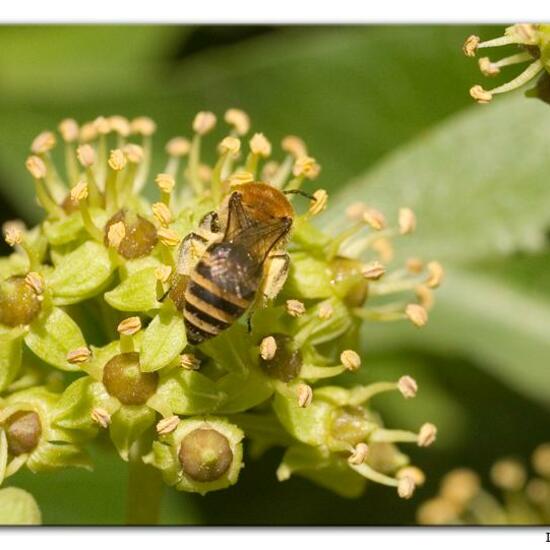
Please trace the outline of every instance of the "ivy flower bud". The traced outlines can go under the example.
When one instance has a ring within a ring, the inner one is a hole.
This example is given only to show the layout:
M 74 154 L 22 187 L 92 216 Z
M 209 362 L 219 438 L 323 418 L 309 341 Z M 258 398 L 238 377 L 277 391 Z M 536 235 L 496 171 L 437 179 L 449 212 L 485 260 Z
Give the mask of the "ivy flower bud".
M 271 155 L 272 148 L 271 144 L 267 139 L 262 133 L 255 133 L 249 142 L 249 146 L 252 153 L 261 157 L 266 158 Z
M 20 276 L 12 276 L 0 284 L 0 323 L 9 327 L 29 325 L 37 317 L 41 310 L 42 298 L 30 284 L 26 281 L 26 277 Z
M 46 177 L 47 173 L 47 169 L 45 164 L 41 158 L 37 156 L 31 156 L 27 158 L 26 165 L 27 169 L 35 179 L 42 179 Z
M 38 135 L 33 141 L 31 145 L 31 152 L 38 155 L 43 154 L 48 152 L 54 148 L 56 144 L 56 139 L 54 134 L 49 131 L 45 131 Z
M 12 455 L 16 456 L 33 451 L 38 445 L 42 432 L 42 428 L 39 416 L 36 412 L 32 411 L 21 410 L 8 417 L 4 423 L 8 444 L 9 451 Z
M 96 156 L 95 151 L 91 145 L 86 144 L 80 145 L 77 149 L 77 156 L 78 160 L 83 167 L 90 167 L 94 165 L 96 160 Z
M 415 326 L 420 327 L 425 326 L 428 320 L 428 316 L 427 312 L 425 308 L 418 304 L 408 304 L 405 309 L 405 313 L 407 317 Z
M 202 136 L 208 133 L 215 127 L 216 123 L 216 117 L 213 112 L 205 111 L 200 111 L 195 117 L 193 123 L 193 130 L 198 134 Z
M 340 356 L 340 360 L 342 364 L 347 370 L 352 371 L 357 371 L 361 366 L 361 359 L 359 355 L 354 351 L 349 349 L 342 352 Z
M 233 108 L 226 111 L 224 117 L 225 122 L 231 125 L 235 128 L 236 133 L 241 136 L 247 134 L 250 128 L 250 120 L 248 115 L 242 110 Z
M 491 478 L 494 484 L 501 489 L 508 491 L 520 491 L 525 485 L 527 475 L 525 469 L 522 464 L 515 460 L 507 459 L 509 460 L 500 460 L 493 465 L 490 472 Z
M 457 510 L 455 505 L 451 502 L 441 497 L 436 497 L 425 502 L 420 506 L 417 512 L 417 520 L 420 525 L 448 525 L 455 522 L 457 519 Z
M 440 491 L 440 495 L 450 502 L 461 508 L 477 495 L 481 486 L 479 476 L 471 470 L 466 468 L 458 468 L 445 475 L 442 481 Z
M 312 402 L 313 397 L 313 393 L 312 389 L 309 385 L 305 384 L 298 384 L 296 388 L 297 400 L 299 408 L 306 408 L 310 406 Z
M 182 157 L 188 154 L 190 150 L 191 146 L 190 141 L 182 137 L 175 137 L 167 142 L 165 149 L 168 155 L 175 157 Z
M 431 445 L 435 441 L 437 433 L 437 428 L 431 423 L 426 423 L 421 426 L 418 436 L 417 441 L 419 447 L 426 447 Z
M 399 228 L 400 234 L 405 235 L 414 232 L 416 225 L 416 217 L 412 209 L 408 208 L 399 208 Z
M 407 375 L 401 377 L 398 381 L 398 389 L 403 396 L 403 397 L 407 399 L 415 397 L 417 392 L 417 384 L 415 380 L 411 377 Z
M 305 313 L 305 307 L 303 303 L 298 300 L 292 299 L 286 300 L 286 310 L 289 315 L 293 317 L 299 317 Z
M 550 443 L 545 443 L 538 446 L 533 453 L 532 458 L 532 464 L 535 471 L 541 476 L 546 478 L 550 478 Z
M 59 131 L 62 135 L 62 139 L 67 143 L 73 143 L 78 140 L 79 134 L 79 128 L 77 122 L 73 119 L 69 118 L 61 121 L 58 127 Z

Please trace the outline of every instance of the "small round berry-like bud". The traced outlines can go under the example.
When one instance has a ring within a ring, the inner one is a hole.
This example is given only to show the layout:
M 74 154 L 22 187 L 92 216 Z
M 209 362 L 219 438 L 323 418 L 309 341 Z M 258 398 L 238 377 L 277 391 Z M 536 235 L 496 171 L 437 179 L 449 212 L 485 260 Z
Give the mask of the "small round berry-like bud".
M 260 365 L 265 373 L 272 378 L 280 380 L 284 382 L 289 382 L 298 376 L 302 365 L 302 356 L 300 350 L 295 347 L 292 337 L 284 334 L 276 333 L 263 339 L 260 345 Z
M 327 302 L 326 303 L 322 303 L 319 307 L 318 314 L 318 318 L 321 320 L 329 320 L 332 316 L 334 312 L 334 310 L 331 304 Z
M 416 227 L 416 217 L 412 209 L 408 208 L 399 208 L 399 226 L 400 234 L 404 235 L 412 233 Z
M 161 202 L 157 202 L 152 205 L 152 211 L 154 216 L 160 224 L 164 226 L 168 226 L 172 221 L 172 214 L 170 210 L 166 204 Z
M 141 330 L 141 319 L 137 316 L 133 316 L 123 320 L 118 324 L 117 329 L 118 333 L 126 336 L 130 336 L 135 334 Z
M 275 338 L 272 336 L 266 336 L 262 341 L 260 345 L 260 354 L 261 358 L 265 361 L 269 361 L 273 359 L 277 351 L 277 344 Z
M 34 272 L 29 272 L 25 277 L 25 281 L 28 286 L 39 296 L 43 294 L 45 289 L 45 284 L 44 279 L 40 273 Z
M 385 217 L 379 210 L 372 208 L 367 208 L 363 214 L 363 219 L 370 227 L 376 231 L 380 231 L 386 227 L 386 221 Z
M 425 483 L 426 478 L 424 472 L 415 466 L 405 466 L 398 471 L 396 475 L 396 479 L 400 479 L 404 477 L 408 477 L 412 479 L 416 487 L 421 486 Z
M 241 144 L 239 139 L 232 136 L 228 136 L 223 139 L 219 145 L 219 149 L 221 153 L 228 153 L 233 156 L 237 156 L 240 150 Z
M 67 357 L 67 361 L 72 364 L 81 364 L 86 362 L 90 359 L 91 355 L 91 351 L 86 347 L 81 347 L 75 349 L 68 352 Z
M 54 134 L 50 131 L 45 131 L 38 135 L 33 141 L 31 145 L 31 152 L 35 154 L 43 154 L 48 152 L 53 149 L 56 144 L 56 139 Z
M 92 123 L 94 126 L 96 130 L 99 135 L 105 135 L 109 133 L 110 133 L 111 129 L 110 123 L 109 123 L 108 119 L 103 116 L 98 116 Z
M 27 158 L 26 163 L 26 167 L 27 169 L 35 179 L 41 179 L 45 178 L 47 173 L 47 169 L 45 164 L 40 157 L 34 155 Z
M 488 57 L 483 57 L 478 60 L 480 70 L 484 76 L 490 77 L 498 75 L 500 72 L 499 66 L 494 63 L 492 63 Z
M 417 441 L 418 446 L 422 447 L 426 447 L 431 445 L 435 441 L 437 433 L 437 428 L 431 423 L 426 423 L 421 426 L 418 436 Z
M 313 195 L 314 199 L 310 201 L 310 206 L 308 212 L 312 215 L 317 215 L 326 209 L 328 201 L 328 193 L 322 189 L 314 191 Z
M 178 425 L 180 421 L 179 417 L 175 415 L 169 417 L 161 419 L 156 425 L 156 430 L 159 435 L 165 435 L 174 431 Z
M 285 304 L 287 313 L 293 317 L 299 317 L 305 313 L 305 307 L 303 303 L 297 300 L 293 299 L 288 299 Z
M 40 440 L 42 433 L 42 428 L 39 415 L 36 412 L 27 410 L 21 410 L 14 413 L 5 420 L 4 425 L 8 446 L 9 453 L 15 456 L 32 452 L 37 446 Z
M 131 130 L 130 124 L 127 118 L 119 115 L 114 115 L 108 118 L 108 122 L 110 129 L 118 134 L 123 137 L 127 137 L 130 134 Z
M 494 484 L 501 489 L 509 491 L 520 491 L 525 485 L 527 475 L 525 469 L 522 464 L 515 460 L 505 459 L 497 462 L 493 465 L 490 472 L 491 478 Z
M 459 507 L 463 507 L 466 504 L 479 492 L 481 485 L 479 477 L 474 471 L 466 468 L 458 468 L 445 475 L 441 483 L 440 494 L 443 498 Z
M 361 359 L 359 355 L 353 350 L 349 349 L 342 352 L 340 356 L 340 360 L 343 366 L 348 370 L 353 372 L 358 370 L 361 366 Z
M 312 389 L 309 385 L 301 383 L 296 388 L 296 390 L 298 405 L 301 408 L 305 408 L 309 407 L 312 401 L 313 397 L 313 393 Z
M 195 117 L 193 123 L 193 129 L 196 133 L 200 135 L 204 135 L 208 133 L 215 127 L 216 123 L 216 117 L 213 112 L 205 111 L 200 111 Z
M 372 280 L 377 280 L 381 278 L 385 273 L 385 268 L 378 260 L 374 260 L 368 264 L 366 264 L 362 270 L 362 274 L 365 279 Z
M 425 326 L 428 320 L 428 316 L 427 312 L 425 308 L 418 304 L 408 304 L 405 309 L 405 313 L 407 317 L 415 326 L 420 327 Z
M 181 242 L 181 238 L 177 232 L 173 230 L 164 227 L 160 227 L 157 232 L 160 242 L 166 246 L 171 247 L 177 246 Z
M 232 108 L 226 111 L 224 117 L 225 122 L 233 126 L 235 130 L 238 135 L 244 135 L 249 132 L 250 126 L 250 120 L 248 115 L 243 111 L 239 109 Z
M 24 226 L 20 221 L 15 220 L 13 221 L 7 222 L 2 226 L 5 241 L 9 246 L 14 247 L 17 245 L 22 243 L 24 235 Z
M 199 370 L 201 362 L 195 355 L 188 353 L 180 355 L 180 365 L 184 368 L 188 370 Z
M 403 395 L 403 397 L 407 399 L 414 398 L 416 395 L 418 387 L 416 382 L 411 376 L 405 375 L 399 379 L 397 384 L 399 392 Z
M 121 149 L 114 149 L 116 150 L 111 150 L 109 158 L 108 163 L 111 169 L 115 171 L 121 171 L 125 168 L 127 161 L 125 155 Z
M 420 525 L 447 525 L 456 522 L 458 510 L 455 504 L 442 497 L 436 497 L 421 504 L 417 512 L 417 520 Z
M 105 246 L 112 246 L 116 244 L 115 240 L 112 245 L 108 237 L 112 226 L 120 222 L 124 224 L 125 234 L 116 248 L 119 254 L 128 259 L 132 259 L 148 255 L 158 242 L 157 230 L 154 224 L 143 217 L 132 213 L 122 209 L 112 216 L 105 226 L 104 233 L 104 240 Z
M 122 150 L 125 157 L 130 163 L 134 164 L 138 164 L 143 161 L 144 156 L 144 152 L 142 147 L 132 143 L 124 145 Z
M 25 277 L 19 276 L 13 276 L 4 281 L 0 285 L 0 323 L 12 327 L 28 325 L 37 317 L 41 310 L 42 296 L 37 294 L 33 288 L 28 284 Z
M 398 480 L 398 487 L 397 489 L 399 497 L 405 499 L 410 499 L 413 495 L 414 491 L 416 487 L 413 479 L 408 476 L 404 476 Z
M 182 137 L 175 137 L 168 141 L 165 147 L 167 154 L 173 157 L 182 157 L 188 154 L 191 146 L 189 141 Z
M 158 383 L 158 372 L 152 372 L 148 373 L 140 371 L 139 354 L 135 352 L 122 353 L 111 358 L 104 367 L 102 381 L 108 393 L 119 400 L 124 405 L 143 405 L 156 391 Z
M 175 181 L 173 177 L 169 174 L 164 173 L 160 173 L 155 177 L 155 182 L 161 191 L 165 193 L 170 194 L 173 190 L 175 185 Z
M 427 264 L 427 269 L 429 275 L 426 283 L 429 288 L 437 288 L 441 283 L 444 275 L 444 271 L 442 265 L 436 261 L 432 261 Z
M 156 123 L 152 119 L 148 117 L 143 116 L 135 118 L 131 121 L 130 125 L 132 133 L 137 134 L 144 136 L 150 136 L 155 133 L 156 129 Z
M 80 141 L 86 143 L 94 141 L 97 137 L 97 130 L 93 122 L 84 123 L 80 129 Z
M 307 149 L 305 144 L 302 139 L 294 135 L 290 135 L 283 138 L 281 143 L 281 147 L 283 150 L 296 158 L 307 157 Z
M 59 131 L 62 135 L 62 139 L 67 143 L 72 143 L 78 140 L 79 134 L 79 128 L 77 122 L 73 119 L 69 118 L 61 121 L 58 127 Z
M 368 445 L 362 442 L 356 445 L 352 453 L 348 458 L 348 463 L 355 465 L 359 465 L 365 462 L 368 454 Z
M 228 439 L 222 434 L 216 430 L 211 428 L 200 428 L 194 430 L 185 436 L 181 442 L 178 457 L 184 473 L 193 480 L 200 482 L 212 482 L 221 478 L 229 469 L 233 460 L 233 454 Z
M 81 201 L 85 200 L 88 196 L 88 186 L 86 181 L 82 180 L 77 183 L 70 191 L 70 200 L 75 203 L 79 203 Z
M 93 422 L 105 429 L 110 425 L 111 421 L 111 416 L 108 411 L 100 407 L 96 407 L 92 409 L 90 416 Z
M 126 235 L 126 230 L 125 225 L 121 220 L 111 225 L 108 230 L 107 237 L 108 245 L 118 250 L 119 247 Z
M 261 157 L 266 158 L 270 156 L 272 148 L 269 140 L 265 137 L 263 133 L 255 133 L 249 142 L 249 146 L 252 153 Z
M 550 501 L 550 484 L 545 480 L 538 478 L 534 478 L 529 481 L 526 486 L 525 492 L 530 501 L 538 505 L 544 506 L 546 502 Z
M 469 92 L 471 97 L 479 103 L 482 104 L 486 104 L 491 101 L 493 96 L 491 92 L 484 89 L 479 85 L 474 85 Z
M 96 160 L 96 154 L 94 149 L 90 144 L 80 145 L 77 149 L 77 157 L 80 163 L 84 167 L 92 167 Z
M 466 40 L 463 45 L 463 51 L 466 56 L 471 57 L 475 57 L 477 48 L 480 42 L 480 38 L 475 35 L 470 35 Z
M 550 479 L 550 443 L 543 443 L 537 447 L 533 453 L 531 461 L 534 469 L 540 476 Z
M 314 158 L 307 156 L 304 156 L 297 158 L 293 168 L 293 175 L 297 177 L 302 176 L 308 179 L 312 180 L 318 177 L 320 171 L 320 167 Z

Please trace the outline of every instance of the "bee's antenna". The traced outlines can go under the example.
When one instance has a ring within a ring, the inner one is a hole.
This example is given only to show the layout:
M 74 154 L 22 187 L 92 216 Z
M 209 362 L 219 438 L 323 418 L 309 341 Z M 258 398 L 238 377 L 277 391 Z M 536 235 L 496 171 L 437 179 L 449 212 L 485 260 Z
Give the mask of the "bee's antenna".
M 317 201 L 317 198 L 312 195 L 305 192 L 299 189 L 292 189 L 288 190 L 283 190 L 283 194 L 299 194 L 314 201 Z

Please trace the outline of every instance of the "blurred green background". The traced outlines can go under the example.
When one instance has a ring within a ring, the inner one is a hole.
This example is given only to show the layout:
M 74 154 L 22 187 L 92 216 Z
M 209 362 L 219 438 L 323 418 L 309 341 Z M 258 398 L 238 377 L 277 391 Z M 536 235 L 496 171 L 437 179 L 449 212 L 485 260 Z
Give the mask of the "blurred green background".
M 0 28 L 0 216 L 3 221 L 18 216 L 33 224 L 40 218 L 24 163 L 32 137 L 69 116 L 84 122 L 99 115 L 152 116 L 160 126 L 155 141 L 161 171 L 163 143 L 172 135 L 188 135 L 193 114 L 205 108 L 221 115 L 229 107 L 243 108 L 251 115 L 254 130 L 264 132 L 275 144 L 288 132 L 303 137 L 323 168 L 318 185 L 330 191 L 332 204 L 325 219 L 336 226 L 346 204 L 361 198 L 395 216 L 398 206 L 413 206 L 419 218 L 417 235 L 405 241 L 400 253 L 442 260 L 448 274 L 427 328 L 419 332 L 407 323 L 365 327 L 363 380 L 393 379 L 406 372 L 417 379 L 420 389 L 417 399 L 405 402 L 397 396 L 380 396 L 375 403 L 390 427 L 414 428 L 426 420 L 439 425 L 438 442 L 430 449 L 403 448 L 428 475 L 428 483 L 409 501 L 399 500 L 391 489 L 372 486 L 360 500 L 344 500 L 297 477 L 280 484 L 274 475 L 282 450 L 271 450 L 260 462 L 249 459 L 235 488 L 203 497 L 165 490 L 163 523 L 238 524 L 412 524 L 417 503 L 434 494 L 440 476 L 457 465 L 471 466 L 485 478 L 492 462 L 504 454 L 526 459 L 537 443 L 550 439 L 550 284 L 547 230 L 550 220 L 550 108 L 520 94 L 496 100 L 492 106 L 473 105 L 467 89 L 481 80 L 476 64 L 460 52 L 464 37 L 473 33 L 489 38 L 501 34 L 500 27 L 417 26 L 309 27 L 244 26 L 13 26 Z M 99 445 L 92 450 L 98 461 L 95 473 L 69 471 L 46 475 L 18 474 L 8 481 L 34 493 L 47 524 L 110 524 L 124 521 L 126 466 Z M 504 80 L 515 74 L 513 68 L 503 75 Z

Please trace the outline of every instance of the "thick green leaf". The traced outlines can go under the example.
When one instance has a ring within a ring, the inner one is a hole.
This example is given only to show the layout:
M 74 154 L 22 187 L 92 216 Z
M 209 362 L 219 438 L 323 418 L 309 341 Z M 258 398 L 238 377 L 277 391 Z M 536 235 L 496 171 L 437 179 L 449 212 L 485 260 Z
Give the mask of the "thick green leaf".
M 86 345 L 81 330 L 71 317 L 60 308 L 54 307 L 49 314 L 39 319 L 32 324 L 31 329 L 25 338 L 25 342 L 30 349 L 39 357 L 46 362 L 59 368 L 64 370 L 71 371 L 79 370 L 78 366 L 72 364 L 67 361 L 67 356 L 68 352 Z
M 14 487 L 8 487 L 0 490 L 0 525 L 37 525 L 41 524 L 41 512 L 33 496 L 25 490 Z
M 475 361 L 495 377 L 504 381 L 517 390 L 545 405 L 550 407 L 550 370 L 547 365 L 550 354 L 550 339 L 548 335 L 550 324 L 550 299 L 542 294 L 530 295 L 505 280 L 458 268 L 449 268 L 445 283 L 438 292 L 436 305 L 430 314 L 430 320 L 427 326 L 419 331 L 407 322 L 394 323 L 386 325 L 368 324 L 365 328 L 365 342 L 372 351 L 395 349 L 397 342 L 400 346 L 423 348 L 435 352 L 466 357 Z
M 550 186 L 548 182 L 550 171 L 550 119 L 547 106 L 541 102 L 529 101 L 520 96 L 501 100 L 490 106 L 474 106 L 420 137 L 387 158 L 368 174 L 353 181 L 337 197 L 328 216 L 335 218 L 346 204 L 360 199 L 384 210 L 395 223 L 398 207 L 407 206 L 414 209 L 418 218 L 418 229 L 414 235 L 399 240 L 399 249 L 406 253 L 456 261 L 475 260 L 488 255 L 509 254 L 516 250 L 536 250 L 543 246 L 550 217 Z
M 0 391 L 4 390 L 8 387 L 18 374 L 21 365 L 22 351 L 22 338 L 24 331 L 18 328 L 7 330 L 0 329 Z
M 105 300 L 114 308 L 119 310 L 128 312 L 147 311 L 159 307 L 156 290 L 158 281 L 155 275 L 156 267 L 150 267 L 134 273 L 124 280 L 115 288 L 105 294 Z

